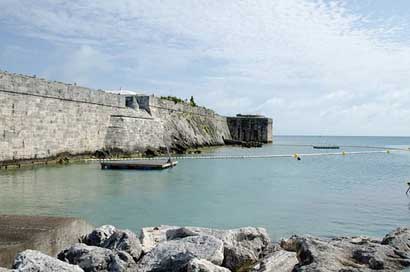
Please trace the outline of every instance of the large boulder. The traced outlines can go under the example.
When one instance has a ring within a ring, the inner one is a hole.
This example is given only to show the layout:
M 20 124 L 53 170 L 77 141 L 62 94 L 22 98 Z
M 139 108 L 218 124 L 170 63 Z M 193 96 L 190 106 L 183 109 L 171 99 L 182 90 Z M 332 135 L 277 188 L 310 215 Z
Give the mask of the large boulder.
M 381 243 L 385 245 L 388 245 L 403 253 L 408 258 L 410 258 L 410 229 L 408 228 L 397 228 L 397 229 L 387 234 L 383 239 Z
M 160 243 L 145 255 L 142 258 L 139 262 L 139 270 L 137 271 L 146 272 L 150 271 L 152 272 L 179 271 L 188 265 L 188 264 L 193 258 L 204 259 L 216 265 L 221 265 L 224 259 L 223 250 L 223 245 L 222 241 L 212 236 L 201 235 L 199 236 L 192 236 L 174 240 L 167 241 Z
M 139 238 L 132 231 L 128 230 L 124 230 L 118 229 L 113 226 L 109 225 L 104 225 L 94 230 L 89 234 L 83 238 L 82 242 L 90 246 L 95 246 L 102 247 L 108 249 L 120 251 L 124 251 L 131 255 L 136 262 L 139 259 L 142 253 L 142 247 Z
M 263 255 L 265 251 L 271 244 L 269 236 L 267 232 L 264 228 L 247 227 L 243 228 L 227 230 L 221 230 L 205 228 L 191 227 L 185 227 L 183 228 L 171 228 L 166 231 L 167 240 L 177 239 L 189 236 L 200 235 L 209 235 L 220 239 L 224 245 L 224 259 L 223 266 L 232 270 L 236 270 L 245 266 L 249 266 L 259 260 Z
M 104 225 L 95 229 L 90 233 L 87 235 L 83 237 L 81 242 L 91 246 L 97 246 L 102 247 L 106 240 L 110 238 L 112 234 L 116 231 L 115 227 L 111 225 Z
M 76 265 L 72 265 L 49 256 L 37 251 L 31 250 L 26 250 L 16 255 L 14 262 L 13 267 L 16 271 L 25 272 L 52 272 L 56 271 L 67 272 L 84 272 L 80 267 Z
M 371 271 L 376 270 L 399 271 L 410 266 L 410 260 L 400 254 L 391 246 L 381 244 L 379 241 L 368 239 L 360 239 L 359 243 L 357 238 L 342 237 L 340 238 L 324 239 L 309 237 L 294 237 L 291 239 L 295 246 L 298 262 L 293 271 L 333 271 L 337 272 L 344 271 Z
M 136 235 L 132 232 L 128 230 L 117 230 L 107 239 L 106 239 L 102 246 L 103 247 L 109 249 L 115 250 L 124 251 L 131 255 L 134 259 L 136 261 L 139 259 L 142 253 L 142 249 L 140 241 Z
M 253 265 L 250 271 L 253 272 L 292 272 L 294 267 L 298 262 L 295 252 L 291 252 L 283 250 L 279 250 L 257 262 L 257 264 Z
M 131 255 L 124 251 L 114 251 L 109 249 L 101 248 L 103 247 L 90 246 L 83 244 L 76 244 L 59 253 L 57 258 L 63 261 L 80 266 L 85 272 L 106 271 L 114 272 L 127 271 L 136 267 L 134 260 Z
M 194 258 L 195 259 L 190 260 L 187 266 L 186 271 L 187 272 L 230 272 L 230 270 L 226 268 L 213 264 L 213 263 L 206 260 Z

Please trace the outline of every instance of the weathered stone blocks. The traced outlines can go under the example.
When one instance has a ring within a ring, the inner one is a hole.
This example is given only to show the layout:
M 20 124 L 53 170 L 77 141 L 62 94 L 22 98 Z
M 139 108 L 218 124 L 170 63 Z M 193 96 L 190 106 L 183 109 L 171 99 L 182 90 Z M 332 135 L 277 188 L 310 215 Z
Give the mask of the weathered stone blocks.
M 128 105 L 126 96 L 80 87 L 75 85 L 49 81 L 34 77 L 12 74 L 0 71 L 0 162 L 48 158 L 64 154 L 72 155 L 85 154 L 94 154 L 97 150 L 112 149 L 127 153 L 143 152 L 148 149 L 158 150 L 167 146 L 183 152 L 186 148 L 207 145 L 216 145 L 223 144 L 223 139 L 230 137 L 225 117 L 220 116 L 208 109 L 201 107 L 192 107 L 184 103 L 177 104 L 151 96 L 137 95 L 128 98 Z

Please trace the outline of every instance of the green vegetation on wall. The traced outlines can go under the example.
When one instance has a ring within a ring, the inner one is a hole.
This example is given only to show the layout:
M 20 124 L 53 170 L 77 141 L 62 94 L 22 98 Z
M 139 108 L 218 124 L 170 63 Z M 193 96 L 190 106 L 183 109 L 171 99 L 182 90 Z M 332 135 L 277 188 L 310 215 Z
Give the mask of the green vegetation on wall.
M 173 96 L 162 96 L 159 98 L 166 100 L 173 101 L 175 104 L 180 103 L 185 103 L 191 105 L 189 106 L 195 107 L 197 106 L 196 101 L 195 103 L 194 98 L 192 95 L 188 103 L 187 100 L 184 100 L 181 98 Z
M 194 100 L 194 98 L 192 95 L 190 99 L 190 104 L 192 107 L 196 107 L 197 105 Z

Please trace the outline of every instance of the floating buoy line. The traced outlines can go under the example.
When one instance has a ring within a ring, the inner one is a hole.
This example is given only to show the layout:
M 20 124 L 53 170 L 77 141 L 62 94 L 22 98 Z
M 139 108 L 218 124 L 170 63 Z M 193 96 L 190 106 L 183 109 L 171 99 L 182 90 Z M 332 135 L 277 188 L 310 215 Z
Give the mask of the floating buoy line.
M 249 155 L 206 155 L 184 156 L 172 156 L 170 157 L 166 156 L 146 158 L 142 157 L 121 158 L 109 159 L 110 160 L 130 160 L 134 159 L 143 160 L 162 160 L 166 159 L 179 160 L 206 160 L 237 159 L 258 159 L 281 158 L 293 158 L 299 160 L 303 157 L 335 156 L 359 155 L 362 154 L 378 154 L 382 153 L 389 154 L 393 152 L 401 152 L 405 151 L 410 152 L 410 149 L 406 148 L 389 147 L 367 146 L 339 146 L 345 148 L 359 148 L 378 149 L 382 150 L 358 151 L 348 151 L 332 152 L 310 153 L 303 153 L 281 154 L 271 154 Z M 312 146 L 314 145 L 302 144 L 273 144 L 276 146 Z M 102 161 L 105 159 L 87 159 L 87 161 Z

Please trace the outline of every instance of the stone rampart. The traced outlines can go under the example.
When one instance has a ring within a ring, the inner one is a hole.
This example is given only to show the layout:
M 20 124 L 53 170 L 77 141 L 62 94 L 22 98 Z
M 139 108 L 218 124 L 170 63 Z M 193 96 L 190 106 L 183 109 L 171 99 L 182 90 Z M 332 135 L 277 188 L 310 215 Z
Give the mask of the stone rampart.
M 92 104 L 104 106 L 123 108 L 125 107 L 125 97 L 117 94 L 110 93 L 100 90 L 95 90 L 70 84 L 53 81 L 47 81 L 47 80 L 30 76 L 0 72 L 0 92 L 12 94 L 16 94 L 36 97 L 41 98 L 61 100 L 62 101 Z
M 148 148 L 157 149 L 168 146 L 177 150 L 183 150 L 190 147 L 223 144 L 223 138 L 230 138 L 230 133 L 225 118 L 210 110 L 200 107 L 192 107 L 187 104 L 163 100 L 153 96 L 125 96 L 63 83 L 49 81 L 33 77 L 0 72 L 0 163 L 7 163 L 13 161 L 39 159 L 58 156 L 66 153 L 71 155 L 90 154 L 103 149 L 118 149 L 125 152 L 142 152 Z

